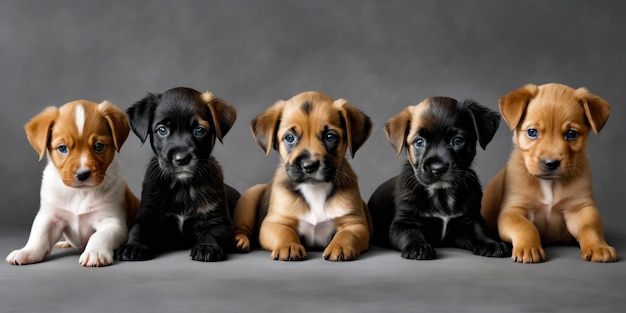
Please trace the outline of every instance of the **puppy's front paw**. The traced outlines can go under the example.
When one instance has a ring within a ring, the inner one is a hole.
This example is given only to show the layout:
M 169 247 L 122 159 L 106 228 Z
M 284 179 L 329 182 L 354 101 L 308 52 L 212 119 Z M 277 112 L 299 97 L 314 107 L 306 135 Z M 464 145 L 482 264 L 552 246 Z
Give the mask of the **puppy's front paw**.
M 113 262 L 113 254 L 109 251 L 95 250 L 90 251 L 84 251 L 81 255 L 79 259 L 80 266 L 88 267 L 99 267 L 111 265 Z
M 24 265 L 36 263 L 40 262 L 44 259 L 45 255 L 45 251 L 41 251 L 21 249 L 22 250 L 14 250 L 7 256 L 6 260 L 9 264 L 16 265 Z
M 351 261 L 356 259 L 358 255 L 357 251 L 351 247 L 344 247 L 331 244 L 323 251 L 323 259 L 330 261 Z
M 130 261 L 142 261 L 150 259 L 153 257 L 148 248 L 145 244 L 135 243 L 130 243 L 123 245 L 115 251 L 115 258 L 119 260 Z
M 242 234 L 236 234 L 235 237 L 235 241 L 237 249 L 242 252 L 249 252 L 250 250 L 250 241 L 248 237 L 246 235 Z
M 599 245 L 595 246 L 586 248 L 581 248 L 581 255 L 583 260 L 597 262 L 605 262 L 603 263 L 612 262 L 616 262 L 619 258 L 615 249 L 608 245 Z
M 511 257 L 513 261 L 521 263 L 538 263 L 546 260 L 546 256 L 544 251 L 541 246 L 527 246 L 513 245 L 513 249 Z
M 273 260 L 292 261 L 298 261 L 306 259 L 306 250 L 302 245 L 294 243 L 289 245 L 289 244 L 279 247 L 275 248 L 272 252 L 271 257 Z
M 425 260 L 431 260 L 436 258 L 436 252 L 430 244 L 426 243 L 415 243 L 407 245 L 402 251 L 401 256 L 406 259 Z
M 502 242 L 493 242 L 483 246 L 477 246 L 474 250 L 474 254 L 489 257 L 510 257 L 512 254 L 512 246 L 510 243 Z
M 215 245 L 205 244 L 199 244 L 192 248 L 190 255 L 193 260 L 207 262 L 211 262 L 222 261 L 226 259 L 226 255 L 221 247 Z

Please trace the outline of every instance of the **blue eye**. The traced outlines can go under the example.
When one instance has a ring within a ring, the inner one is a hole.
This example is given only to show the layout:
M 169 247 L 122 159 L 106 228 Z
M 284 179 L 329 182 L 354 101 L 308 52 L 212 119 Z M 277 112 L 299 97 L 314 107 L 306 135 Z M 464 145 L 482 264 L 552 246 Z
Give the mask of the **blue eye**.
M 527 136 L 532 139 L 536 139 L 538 137 L 539 133 L 537 129 L 533 128 L 529 128 L 526 132 Z
M 94 151 L 97 153 L 102 153 L 104 151 L 105 147 L 106 146 L 102 143 L 97 142 L 97 143 L 94 144 Z
M 202 137 L 206 135 L 207 133 L 207 132 L 206 128 L 202 127 L 203 126 L 199 126 L 193 130 L 193 135 L 197 137 Z
M 288 144 L 293 144 L 295 141 L 295 136 L 293 134 L 289 133 L 283 137 L 284 142 Z
M 338 135 L 332 132 L 327 132 L 324 138 L 325 142 L 329 143 L 330 144 L 334 143 L 338 139 Z
M 168 136 L 169 134 L 169 130 L 166 126 L 162 125 L 161 125 L 157 127 L 156 132 L 159 136 L 164 137 Z
M 465 143 L 466 142 L 464 138 L 460 137 L 455 137 L 454 139 L 453 137 L 452 144 L 454 146 L 463 146 Z
M 578 136 L 578 132 L 570 129 L 565 134 L 565 138 L 567 141 L 571 141 L 575 140 Z
M 419 148 L 424 147 L 426 143 L 424 139 L 423 138 L 419 138 L 415 140 L 414 145 L 414 146 Z
M 65 145 L 60 145 L 57 147 L 57 151 L 61 154 L 64 155 L 69 153 L 69 148 Z

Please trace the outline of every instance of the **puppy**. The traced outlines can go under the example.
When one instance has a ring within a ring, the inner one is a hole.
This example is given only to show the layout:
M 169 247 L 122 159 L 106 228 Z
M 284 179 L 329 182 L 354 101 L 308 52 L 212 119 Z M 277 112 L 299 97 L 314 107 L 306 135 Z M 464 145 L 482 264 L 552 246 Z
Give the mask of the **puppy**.
M 142 201 L 136 221 L 130 231 L 128 242 L 117 250 L 116 257 L 122 260 L 146 260 L 154 257 L 157 253 L 176 249 L 191 248 L 191 259 L 199 261 L 220 261 L 226 259 L 226 253 L 234 249 L 232 224 L 229 213 L 229 206 L 233 206 L 239 195 L 235 190 L 224 184 L 221 167 L 211 154 L 216 138 L 221 142 L 236 120 L 236 109 L 208 92 L 201 93 L 191 88 L 173 88 L 161 94 L 150 94 L 127 110 L 133 132 L 144 142 L 149 138 L 154 155 L 149 162 L 142 186 Z
M 434 97 L 426 99 L 417 105 L 408 107 L 388 121 L 384 128 L 387 138 L 398 154 L 405 148 L 408 159 L 401 174 L 383 183 L 373 194 L 368 203 L 375 225 L 373 239 L 374 244 L 385 246 L 389 245 L 401 251 L 402 258 L 424 260 L 437 258 L 433 246 L 452 246 L 462 248 L 483 256 L 498 257 L 509 256 L 511 252 L 510 245 L 490 239 L 480 214 L 481 188 L 477 175 L 470 167 L 476 153 L 476 141 L 484 149 L 493 137 L 499 125 L 500 118 L 498 114 L 470 100 L 461 102 L 445 97 Z
M 256 235 L 256 225 L 260 222 L 258 239 L 262 248 L 271 251 L 271 258 L 275 260 L 302 260 L 306 258 L 306 249 L 324 249 L 323 256 L 326 260 L 335 261 L 353 260 L 368 247 L 371 229 L 370 217 L 366 206 L 360 195 L 357 178 L 344 156 L 349 148 L 352 157 L 370 135 L 372 127 L 371 119 L 344 99 L 335 100 L 319 92 L 303 92 L 286 101 L 279 101 L 251 122 L 251 130 L 256 141 L 268 156 L 272 148 L 277 150 L 282 161 L 279 165 L 272 180 L 268 183 L 254 186 L 244 193 L 237 204 L 234 215 L 235 232 L 237 248 L 242 251 L 250 251 L 250 238 Z
M 38 154 L 40 161 L 47 153 L 48 161 L 43 173 L 40 208 L 34 220 L 27 244 L 22 249 L 11 252 L 6 259 L 8 263 L 16 265 L 32 264 L 42 261 L 63 234 L 67 241 L 57 246 L 61 247 L 71 246 L 83 250 L 78 262 L 83 266 L 94 267 L 110 265 L 113 261 L 113 251 L 126 240 L 129 224 L 133 221 L 139 205 L 139 200 L 133 195 L 124 179 L 121 167 L 116 158 L 116 154 L 128 136 L 130 129 L 126 115 L 107 100 L 99 104 L 83 100 L 78 100 L 65 104 L 59 108 L 49 107 L 29 121 L 25 126 L 28 140 Z
M 595 204 L 592 192 L 591 172 L 585 150 L 590 130 L 598 134 L 607 121 L 611 108 L 607 102 L 583 88 L 574 89 L 564 85 L 551 83 L 539 86 L 529 84 L 502 97 L 499 102 L 499 107 L 505 121 L 513 132 L 514 148 L 504 169 L 497 174 L 486 188 L 482 211 L 488 226 L 497 231 L 502 239 L 513 244 L 512 260 L 529 264 L 546 260 L 542 244 L 569 243 L 574 237 L 579 243 L 584 261 L 611 262 L 619 260 L 614 248 L 608 245 L 604 238 L 600 216 Z

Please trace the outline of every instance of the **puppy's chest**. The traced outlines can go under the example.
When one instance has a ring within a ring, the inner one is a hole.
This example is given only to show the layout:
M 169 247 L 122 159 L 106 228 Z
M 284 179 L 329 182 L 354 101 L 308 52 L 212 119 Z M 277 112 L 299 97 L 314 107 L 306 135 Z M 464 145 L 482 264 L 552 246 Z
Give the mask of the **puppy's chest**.
M 308 207 L 307 211 L 299 217 L 298 233 L 306 246 L 311 247 L 323 247 L 328 244 L 335 232 L 334 219 L 341 215 L 341 211 L 329 205 L 328 199 L 333 187 L 329 182 L 322 184 L 302 184 L 297 188 L 304 199 Z

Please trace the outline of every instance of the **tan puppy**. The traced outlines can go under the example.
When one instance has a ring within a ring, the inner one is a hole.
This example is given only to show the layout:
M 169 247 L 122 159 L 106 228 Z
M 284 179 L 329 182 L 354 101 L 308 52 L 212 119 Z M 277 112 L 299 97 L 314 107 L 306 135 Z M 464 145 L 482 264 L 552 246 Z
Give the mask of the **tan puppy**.
M 254 236 L 257 223 L 261 222 L 259 233 L 259 242 L 262 248 L 271 251 L 271 257 L 276 260 L 301 260 L 306 258 L 306 248 L 324 248 L 323 257 L 331 261 L 353 260 L 362 252 L 367 250 L 372 227 L 366 205 L 361 197 L 356 176 L 344 156 L 349 148 L 352 157 L 370 135 L 373 123 L 366 115 L 343 99 L 336 100 L 317 92 L 306 92 L 297 95 L 287 101 L 279 101 L 251 122 L 251 128 L 254 138 L 268 155 L 273 147 L 277 150 L 282 160 L 272 180 L 268 183 L 254 186 L 244 193 L 237 204 L 234 215 L 234 222 L 237 248 L 243 251 L 250 251 L 250 237 Z
M 41 200 L 40 209 L 35 217 L 27 244 L 22 249 L 13 251 L 6 259 L 8 263 L 18 265 L 36 263 L 42 261 L 63 234 L 67 241 L 55 245 L 59 247 L 74 247 L 83 251 L 79 260 L 80 265 L 91 267 L 110 265 L 113 261 L 113 250 L 121 245 L 127 238 L 128 227 L 133 221 L 139 205 L 139 201 L 128 188 L 116 155 L 129 134 L 130 128 L 126 114 L 107 100 L 99 104 L 79 99 L 57 108 L 52 106 L 36 116 L 25 125 L 28 140 L 39 155 L 40 159 L 47 154 L 49 161 L 44 170 L 41 187 Z
M 513 132 L 514 149 L 504 169 L 496 175 L 485 190 L 482 205 L 482 213 L 489 228 L 498 230 L 501 239 L 513 244 L 512 260 L 529 264 L 546 260 L 542 244 L 568 243 L 574 238 L 579 242 L 583 260 L 602 262 L 618 261 L 616 250 L 605 242 L 600 216 L 595 204 L 592 189 L 591 173 L 585 148 L 590 130 L 598 134 L 609 117 L 610 105 L 602 99 L 588 92 L 585 88 L 573 89 L 564 85 L 551 83 L 539 86 L 529 84 L 502 97 L 499 102 L 499 107 L 505 121 Z

